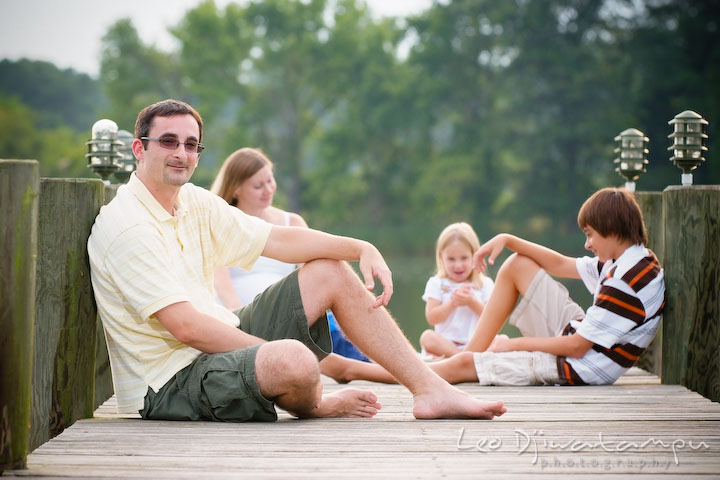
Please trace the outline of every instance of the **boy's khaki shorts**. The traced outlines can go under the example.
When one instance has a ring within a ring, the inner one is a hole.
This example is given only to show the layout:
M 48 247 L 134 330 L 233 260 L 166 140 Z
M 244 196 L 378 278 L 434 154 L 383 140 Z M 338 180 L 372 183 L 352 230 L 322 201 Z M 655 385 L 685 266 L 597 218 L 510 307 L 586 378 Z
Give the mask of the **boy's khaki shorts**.
M 531 282 L 520 302 L 509 318 L 509 323 L 517 327 L 525 337 L 554 337 L 562 335 L 564 328 L 571 320 L 584 318 L 584 312 L 569 296 L 567 289 L 544 271 L 540 269 Z M 474 361 L 479 383 L 483 385 L 537 385 L 561 383 L 557 367 L 557 356 L 544 352 L 513 351 L 514 352 L 489 352 L 473 353 Z
M 255 358 L 260 345 L 218 354 L 202 354 L 192 363 L 179 372 L 156 393 L 149 388 L 145 398 L 144 409 L 140 412 L 142 417 L 148 419 L 179 420 L 204 420 L 233 422 L 256 421 L 275 421 L 277 417 L 273 402 L 263 397 L 257 383 L 255 373 Z M 296 339 L 304 343 L 320 360 L 332 352 L 332 344 L 326 315 L 319 319 L 309 329 L 300 295 L 297 269 L 286 277 L 259 294 L 250 304 L 234 313 L 240 318 L 240 330 L 269 341 L 281 339 Z

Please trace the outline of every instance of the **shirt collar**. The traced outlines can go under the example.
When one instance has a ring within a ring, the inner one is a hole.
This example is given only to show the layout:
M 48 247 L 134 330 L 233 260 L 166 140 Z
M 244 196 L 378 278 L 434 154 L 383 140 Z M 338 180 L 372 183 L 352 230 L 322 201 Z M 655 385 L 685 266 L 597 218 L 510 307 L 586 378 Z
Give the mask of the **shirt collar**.
M 646 250 L 644 246 L 640 244 L 636 244 L 629 247 L 612 263 L 617 263 L 626 260 L 630 260 L 642 258 L 647 255 Z
M 186 213 L 182 199 L 182 188 L 174 206 L 175 216 L 168 213 L 165 209 L 149 191 L 142 181 L 137 177 L 136 172 L 133 172 L 127 184 L 130 191 L 146 208 L 158 221 L 162 222 L 167 221 L 171 221 L 176 217 L 184 216 Z

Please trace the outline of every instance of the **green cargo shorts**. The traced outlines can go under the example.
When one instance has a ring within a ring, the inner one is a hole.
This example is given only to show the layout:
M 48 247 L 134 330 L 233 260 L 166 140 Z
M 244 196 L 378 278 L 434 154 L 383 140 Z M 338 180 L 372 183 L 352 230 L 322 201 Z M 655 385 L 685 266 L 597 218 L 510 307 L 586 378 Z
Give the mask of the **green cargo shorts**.
M 275 421 L 277 417 L 273 402 L 263 397 L 257 384 L 255 372 L 255 360 L 260 344 L 245 348 L 217 354 L 202 354 L 192 363 L 180 371 L 156 393 L 149 387 L 144 400 L 144 408 L 139 412 L 144 419 L 221 421 L 232 422 L 259 421 Z M 281 339 L 296 339 L 306 345 L 320 360 L 332 352 L 332 343 L 326 315 L 319 319 L 309 329 L 300 294 L 297 269 L 286 277 L 259 294 L 251 303 L 234 313 L 240 318 L 240 330 L 269 341 Z

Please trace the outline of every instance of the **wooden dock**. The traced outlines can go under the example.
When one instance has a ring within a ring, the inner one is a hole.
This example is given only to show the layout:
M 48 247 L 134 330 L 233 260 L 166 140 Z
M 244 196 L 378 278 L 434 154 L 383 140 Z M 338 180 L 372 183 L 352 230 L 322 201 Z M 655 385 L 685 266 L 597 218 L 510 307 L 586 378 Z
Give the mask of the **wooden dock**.
M 277 423 L 226 424 L 205 422 L 142 421 L 137 417 L 117 416 L 112 398 L 98 409 L 92 419 L 81 420 L 28 455 L 28 470 L 5 471 L 4 476 L 95 478 L 390 478 L 622 478 L 643 474 L 653 478 L 720 478 L 720 405 L 681 386 L 661 385 L 657 377 L 634 368 L 611 387 L 484 387 L 466 383 L 459 387 L 480 398 L 505 400 L 509 412 L 494 421 L 443 420 L 419 421 L 411 416 L 411 396 L 404 387 L 353 381 L 352 386 L 371 389 L 379 395 L 383 408 L 374 419 L 295 420 L 282 411 Z M 326 392 L 344 387 L 328 380 Z

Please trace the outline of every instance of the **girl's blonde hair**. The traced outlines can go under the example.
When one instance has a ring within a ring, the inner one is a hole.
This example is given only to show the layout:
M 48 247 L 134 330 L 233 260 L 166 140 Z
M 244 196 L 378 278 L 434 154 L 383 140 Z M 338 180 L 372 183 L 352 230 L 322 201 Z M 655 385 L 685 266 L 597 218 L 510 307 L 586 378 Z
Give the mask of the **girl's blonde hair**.
M 241 148 L 228 156 L 221 167 L 218 174 L 211 187 L 211 191 L 224 199 L 230 205 L 237 206 L 237 199 L 233 196 L 238 187 L 249 178 L 266 166 L 273 167 L 273 163 L 269 159 L 260 149 L 252 148 Z
M 442 258 L 442 252 L 447 246 L 456 241 L 460 241 L 468 246 L 473 254 L 480 248 L 480 242 L 478 236 L 470 225 L 464 222 L 458 222 L 447 226 L 441 233 L 437 241 L 436 252 L 437 276 L 444 278 L 448 277 Z M 471 276 L 471 280 L 476 286 L 481 287 L 483 283 L 483 277 L 478 271 L 473 268 Z

